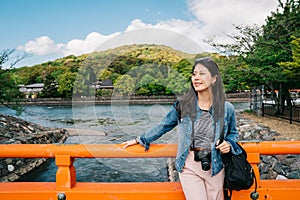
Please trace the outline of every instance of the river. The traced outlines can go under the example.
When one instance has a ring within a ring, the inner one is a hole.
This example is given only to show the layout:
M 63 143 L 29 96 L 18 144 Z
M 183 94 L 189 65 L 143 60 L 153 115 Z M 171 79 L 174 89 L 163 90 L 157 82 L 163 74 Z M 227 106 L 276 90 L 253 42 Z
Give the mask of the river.
M 18 117 L 23 119 L 46 127 L 71 128 L 80 132 L 81 129 L 87 129 L 105 133 L 102 135 L 91 135 L 71 136 L 66 140 L 65 144 L 83 144 L 102 143 L 106 144 L 113 143 L 120 143 L 136 137 L 158 123 L 163 116 L 169 111 L 171 105 L 94 105 L 60 106 L 30 106 L 24 107 L 24 112 Z M 144 182 L 167 181 L 168 177 L 166 167 L 166 158 L 159 158 L 155 159 L 151 158 L 131 159 L 110 159 L 100 158 L 90 159 L 76 159 L 74 165 L 76 169 L 76 179 L 80 182 Z M 50 159 L 47 163 L 38 169 L 24 177 L 21 181 L 27 181 L 54 182 L 57 168 L 54 159 Z M 176 128 L 160 138 L 156 143 L 177 143 Z M 249 108 L 249 103 L 233 103 L 237 111 L 244 110 Z M 0 112 L 6 114 L 15 115 L 15 112 L 4 107 L 0 107 Z

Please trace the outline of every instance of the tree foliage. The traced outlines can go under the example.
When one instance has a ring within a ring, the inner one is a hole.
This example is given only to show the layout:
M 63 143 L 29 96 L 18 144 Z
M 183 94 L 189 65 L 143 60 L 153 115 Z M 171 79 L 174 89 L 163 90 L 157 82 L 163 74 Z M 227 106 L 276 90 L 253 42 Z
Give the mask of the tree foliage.
M 134 80 L 132 77 L 126 74 L 125 75 L 119 76 L 116 81 L 114 86 L 115 90 L 115 94 L 118 95 L 124 96 L 128 96 L 132 95 L 135 87 Z
M 7 50 L 3 50 L 0 54 L 0 104 L 5 105 L 3 106 L 9 107 L 18 111 L 17 115 L 18 114 L 19 114 L 22 109 L 18 104 L 17 99 L 23 97 L 18 88 L 18 86 L 16 82 L 13 78 L 13 71 L 12 67 L 20 61 L 24 59 L 28 56 L 28 54 L 24 54 L 21 56 L 14 56 L 12 59 L 12 56 L 15 51 L 13 48 L 13 50 L 5 49 Z M 11 62 L 10 63 L 6 69 L 4 69 L 7 62 Z
M 296 38 L 297 37 L 292 37 L 293 39 L 291 43 L 292 51 L 292 61 L 282 62 L 278 64 L 283 68 L 283 75 L 288 79 L 290 83 L 292 88 L 299 88 L 300 86 L 300 82 L 299 84 L 300 78 L 300 37 Z
M 176 71 L 172 71 L 169 75 L 166 90 L 166 94 L 170 95 L 172 94 L 176 94 L 174 95 L 179 96 L 187 92 L 191 85 L 190 79 L 185 77 L 184 75 Z
M 52 98 L 59 97 L 59 92 L 57 91 L 58 83 L 57 83 L 55 78 L 50 74 L 47 74 L 45 78 L 44 84 L 44 88 L 43 89 L 39 95 L 39 97 L 44 98 Z
M 3 106 L 4 105 L 8 106 L 7 102 L 10 102 L 14 100 L 15 98 L 22 97 L 22 95 L 19 91 L 14 81 L 10 76 L 10 74 L 8 70 L 4 70 L 0 69 L 0 102 Z
M 57 91 L 60 93 L 61 97 L 70 98 L 73 96 L 73 90 L 74 84 L 76 77 L 76 73 L 72 72 L 65 72 L 65 73 L 58 77 L 58 86 Z
M 293 62 L 292 49 L 292 42 L 293 38 L 299 38 L 300 30 L 300 12 L 299 1 L 295 0 L 288 0 L 284 3 L 279 0 L 279 5 L 276 11 L 271 13 L 266 20 L 266 24 L 261 27 L 245 25 L 247 26 L 235 26 L 235 29 L 240 33 L 229 37 L 235 41 L 231 44 L 212 44 L 220 50 L 227 53 L 227 55 L 237 55 L 240 63 L 229 67 L 233 67 L 231 70 L 241 71 L 242 73 L 239 80 L 253 87 L 264 85 L 266 88 L 274 91 L 276 89 L 280 91 L 279 100 L 280 105 L 284 105 L 284 101 L 290 102 L 288 89 L 295 85 L 295 79 L 299 84 L 298 74 L 293 72 L 298 69 L 299 69 L 289 62 Z

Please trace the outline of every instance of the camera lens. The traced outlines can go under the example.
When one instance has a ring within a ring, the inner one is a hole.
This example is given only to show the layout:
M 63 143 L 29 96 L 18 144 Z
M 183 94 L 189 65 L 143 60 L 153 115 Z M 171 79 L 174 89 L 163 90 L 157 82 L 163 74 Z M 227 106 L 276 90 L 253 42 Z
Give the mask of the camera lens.
M 207 155 L 206 157 L 202 158 L 201 165 L 202 165 L 202 169 L 205 171 L 211 170 L 210 169 L 210 159 L 206 158 L 209 156 Z
M 198 162 L 201 161 L 201 165 L 203 170 L 206 171 L 210 170 L 211 158 L 211 153 L 209 151 L 205 151 L 201 150 L 203 151 L 199 150 L 201 151 L 194 151 L 194 161 Z

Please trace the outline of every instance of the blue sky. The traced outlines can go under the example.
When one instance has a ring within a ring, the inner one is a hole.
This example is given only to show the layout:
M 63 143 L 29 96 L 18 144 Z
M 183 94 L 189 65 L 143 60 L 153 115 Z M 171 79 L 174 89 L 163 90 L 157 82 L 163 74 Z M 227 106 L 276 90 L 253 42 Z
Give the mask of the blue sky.
M 269 14 L 277 8 L 277 0 L 142 0 L 39 0 L 0 0 L 0 6 L 1 10 L 0 15 L 0 29 L 1 33 L 0 42 L 0 50 L 16 48 L 19 55 L 25 52 L 32 54 L 31 56 L 20 62 L 17 67 L 26 65 L 29 66 L 57 58 L 66 56 L 71 54 L 78 55 L 95 51 L 99 45 L 108 40 L 131 31 L 142 30 L 140 29 L 166 30 L 165 35 L 160 32 L 152 32 L 147 35 L 155 43 L 156 34 L 160 34 L 160 40 L 166 39 L 167 41 L 170 32 L 179 33 L 192 40 L 200 46 L 203 51 L 210 51 L 209 47 L 203 43 L 203 40 L 213 36 L 217 41 L 227 41 L 226 35 L 234 32 L 232 24 L 256 24 L 261 25 Z M 174 39 L 173 43 L 176 49 L 176 44 L 183 40 Z M 196 48 L 193 53 L 199 53 Z

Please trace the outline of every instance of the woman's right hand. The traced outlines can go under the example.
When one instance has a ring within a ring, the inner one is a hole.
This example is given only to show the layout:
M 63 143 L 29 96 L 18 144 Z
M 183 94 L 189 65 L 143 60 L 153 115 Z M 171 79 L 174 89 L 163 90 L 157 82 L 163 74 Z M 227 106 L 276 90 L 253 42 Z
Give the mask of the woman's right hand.
M 130 146 L 138 144 L 138 143 L 137 139 L 132 139 L 134 140 L 131 140 L 121 143 L 125 145 L 122 147 L 124 149 Z

